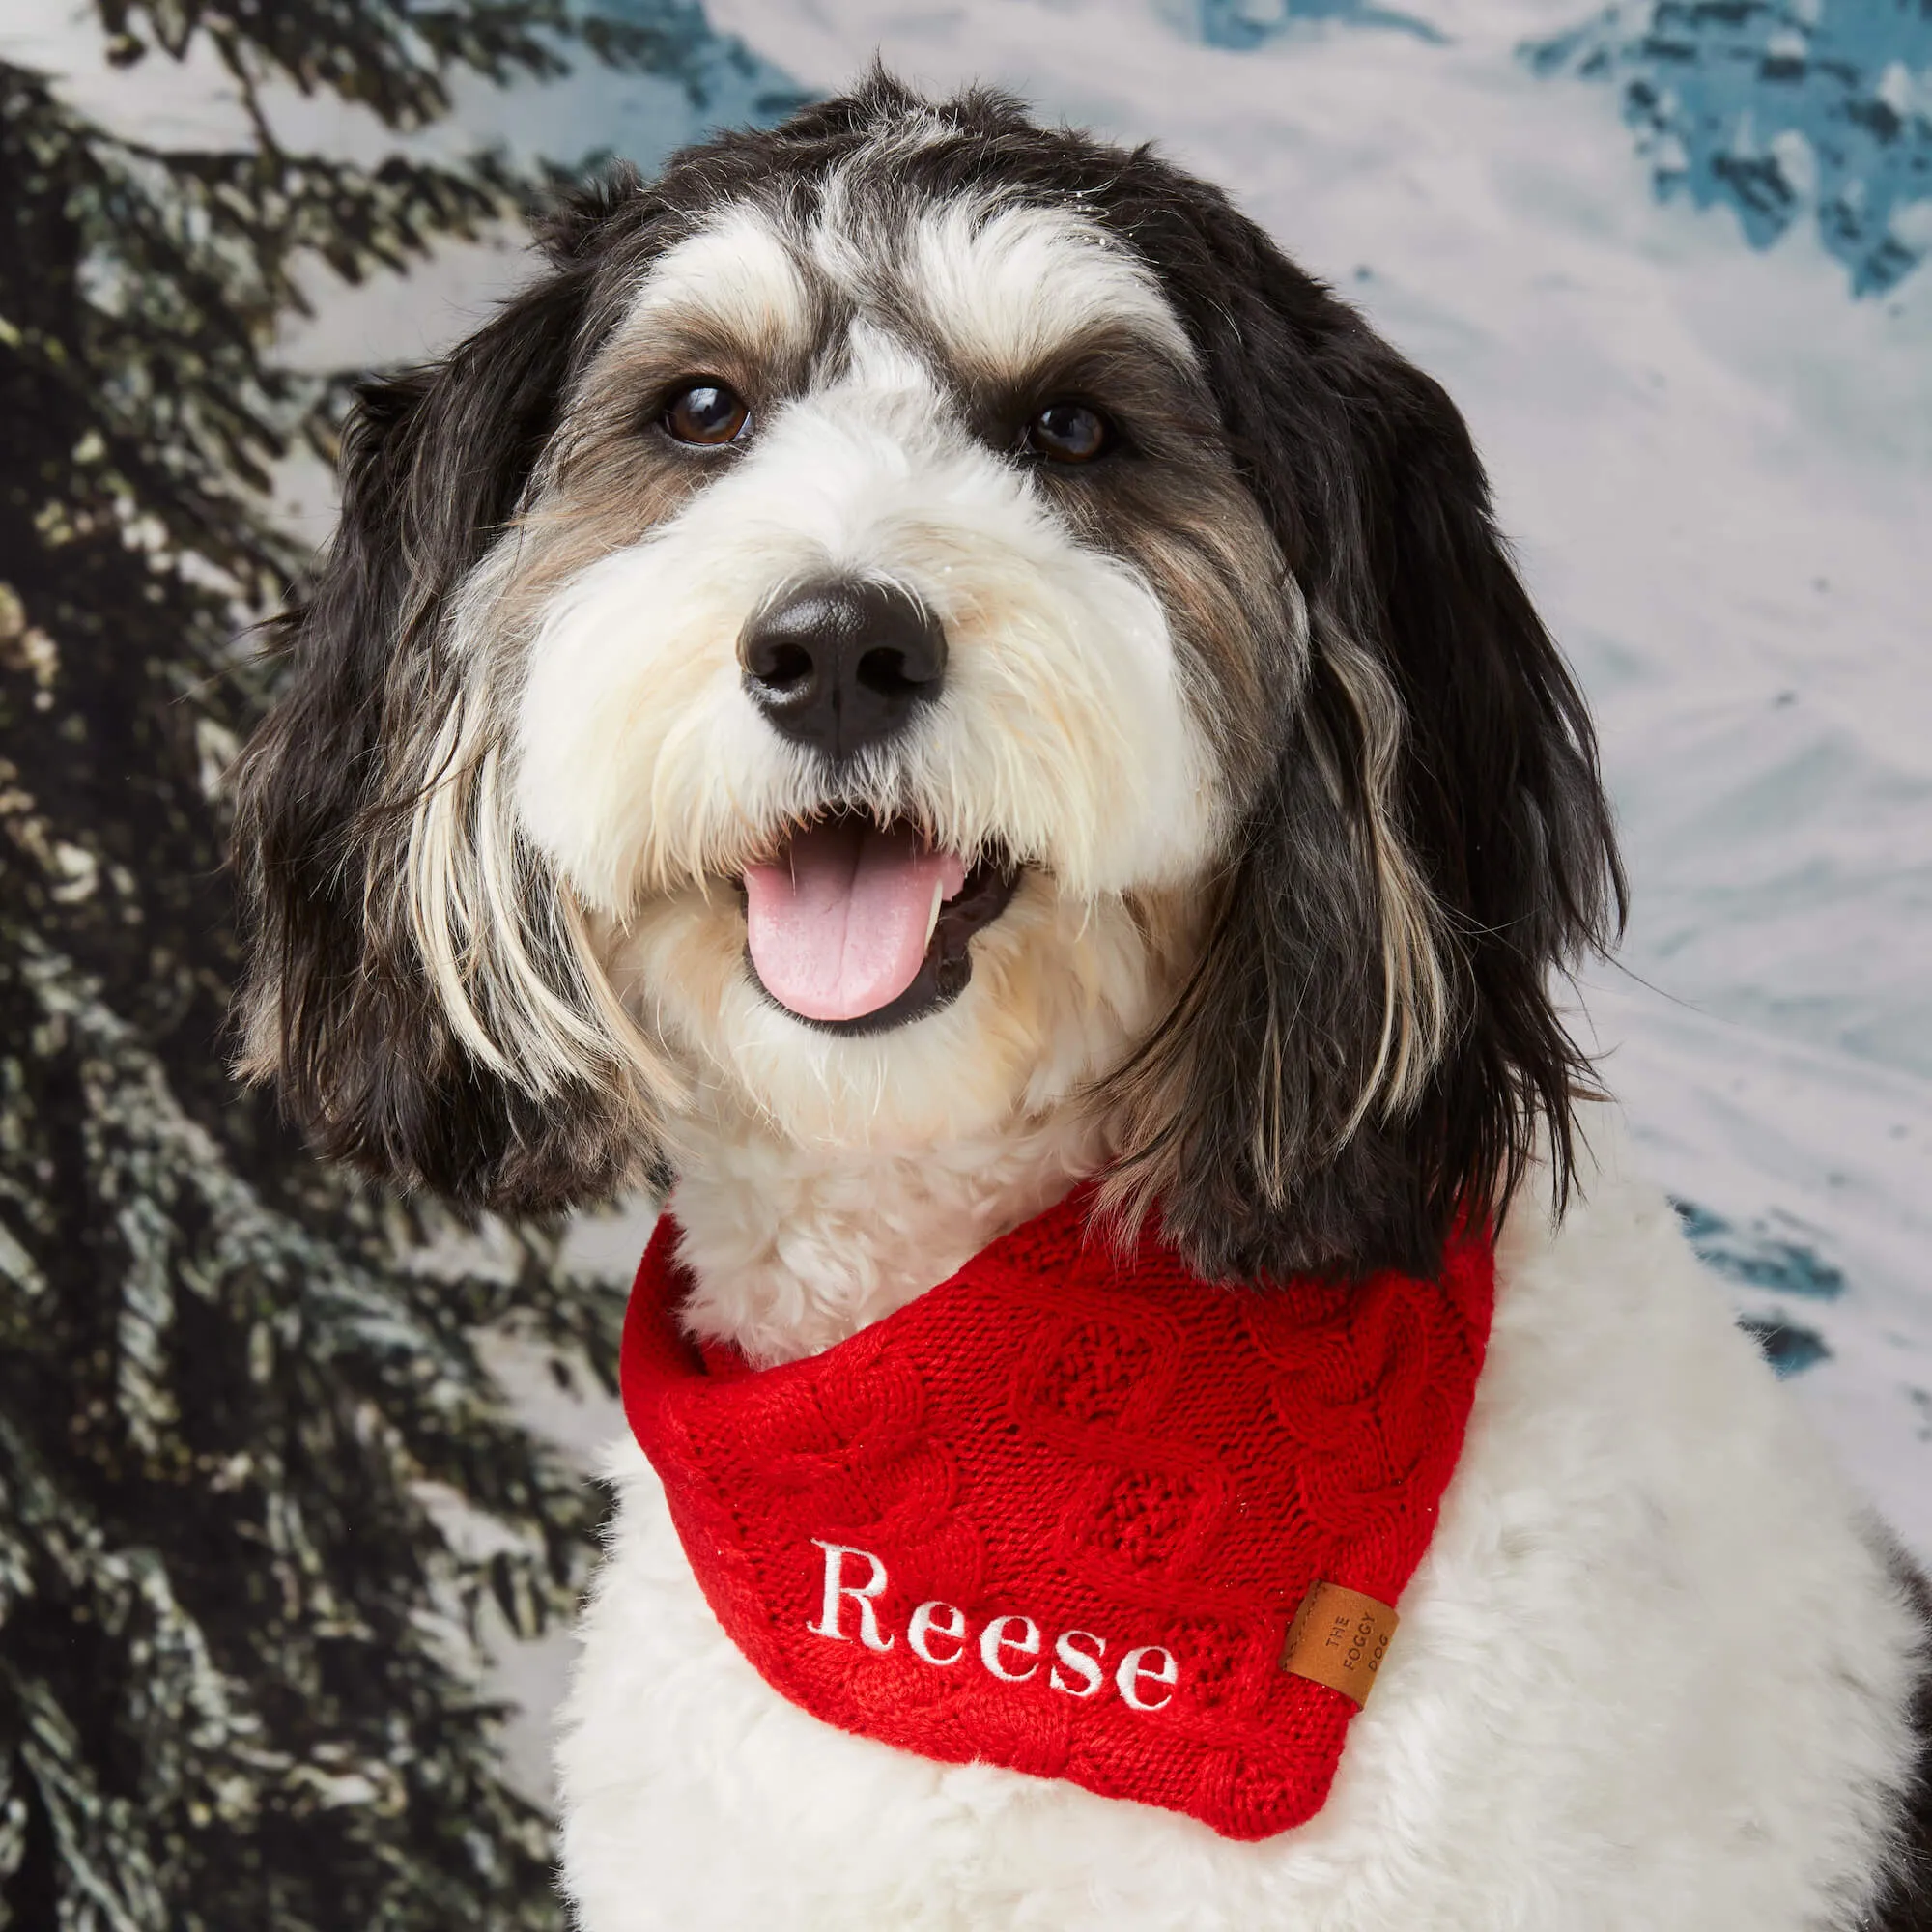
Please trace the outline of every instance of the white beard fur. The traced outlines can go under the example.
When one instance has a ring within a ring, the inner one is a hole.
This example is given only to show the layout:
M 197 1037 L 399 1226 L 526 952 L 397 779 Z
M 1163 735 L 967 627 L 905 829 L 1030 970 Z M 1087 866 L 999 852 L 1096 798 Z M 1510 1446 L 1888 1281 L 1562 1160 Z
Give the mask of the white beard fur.
M 1462 1459 L 1372 1702 L 1351 1725 L 1331 1797 L 1310 1823 L 1261 1844 L 1226 1841 L 1193 1819 L 985 1765 L 946 1766 L 836 1729 L 780 1698 L 726 1638 L 696 1585 L 650 1468 L 628 1441 L 610 1462 L 621 1502 L 588 1608 L 560 1746 L 564 1880 L 582 1932 L 904 1928 L 904 1932 L 1836 1932 L 1859 1922 L 1914 1747 L 1904 1718 L 1922 1636 L 1871 1524 L 1692 1255 L 1663 1196 L 1634 1174 L 1620 1125 L 1593 1109 L 1583 1197 L 1552 1230 L 1532 1186 L 1516 1204 L 1499 1248 L 1495 1321 Z M 1047 1136 L 1009 1157 L 798 1168 L 786 1179 L 754 1158 L 684 1183 L 676 1202 L 700 1276 L 764 1287 L 724 1311 L 799 1316 L 819 1346 L 897 1305 L 1059 1192 L 1081 1149 Z M 841 1302 L 834 1278 L 864 1285 Z

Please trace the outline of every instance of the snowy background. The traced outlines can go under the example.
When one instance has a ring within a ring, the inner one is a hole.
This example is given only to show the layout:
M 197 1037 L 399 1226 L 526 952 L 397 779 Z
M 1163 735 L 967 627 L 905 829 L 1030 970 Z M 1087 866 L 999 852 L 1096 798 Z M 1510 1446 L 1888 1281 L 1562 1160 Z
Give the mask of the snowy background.
M 1474 428 L 1530 584 L 1594 701 L 1635 891 L 1629 943 L 1583 989 L 1607 1076 L 1690 1228 L 1849 1468 L 1923 1557 L 1932 1558 L 1932 23 L 1925 0 L 1671 1 L 1593 14 L 1582 0 L 981 0 L 918 8 L 873 0 L 718 0 L 673 11 L 703 60 L 699 105 L 673 84 L 594 73 L 505 95 L 475 86 L 433 140 L 446 150 L 491 141 L 570 161 L 606 150 L 649 162 L 709 122 L 771 117 L 801 94 L 836 90 L 877 51 L 905 75 L 939 88 L 984 77 L 1110 136 L 1155 140 L 1177 160 L 1224 184 L 1306 266 L 1333 282 L 1457 397 Z M 316 315 L 285 343 L 290 360 L 318 369 L 374 364 L 430 353 L 466 330 L 525 268 L 517 236 L 449 251 L 416 276 L 347 292 L 317 284 Z M 41 0 L 9 0 L 0 28 L 12 56 L 62 74 L 69 97 L 155 141 L 194 142 L 231 111 L 217 69 L 108 71 L 94 27 Z M 535 1784 L 562 1653 L 552 1645 L 508 1666 L 528 1714 L 511 1744 Z M 290 97 L 283 138 L 368 153 L 374 125 Z M 642 1242 L 636 1214 L 582 1227 L 581 1256 L 627 1274 Z M 320 539 L 327 527 L 327 479 L 297 466 L 281 481 L 288 517 Z M 529 1383 L 532 1417 L 588 1454 L 613 1416 L 561 1408 Z

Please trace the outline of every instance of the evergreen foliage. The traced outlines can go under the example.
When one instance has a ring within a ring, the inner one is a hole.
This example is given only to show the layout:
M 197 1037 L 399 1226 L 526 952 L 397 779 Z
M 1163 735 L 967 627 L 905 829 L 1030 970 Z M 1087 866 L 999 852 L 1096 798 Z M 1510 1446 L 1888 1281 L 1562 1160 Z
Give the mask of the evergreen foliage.
M 573 20 L 561 0 L 98 0 L 112 57 L 125 65 L 213 49 L 248 106 L 255 138 L 237 151 L 166 152 L 119 135 L 66 105 L 44 76 L 0 63 L 0 412 L 7 443 L 0 482 L 0 1925 L 26 1932 L 430 1932 L 554 1925 L 547 1821 L 503 1784 L 470 1666 L 478 1620 L 491 1601 L 524 1634 L 567 1605 L 595 1499 L 508 1415 L 476 1350 L 479 1330 L 521 1328 L 567 1378 L 576 1360 L 613 1361 L 618 1296 L 562 1278 L 552 1240 L 505 1229 L 457 1249 L 427 1208 L 380 1199 L 320 1169 L 276 1122 L 270 1103 L 230 1086 L 221 1029 L 235 961 L 218 779 L 261 701 L 263 677 L 237 633 L 273 604 L 298 565 L 267 511 L 271 468 L 304 440 L 327 453 L 336 393 L 275 367 L 270 346 L 314 262 L 353 281 L 512 212 L 526 186 L 500 159 L 440 164 L 397 151 L 367 168 L 282 147 L 273 109 L 289 89 L 333 91 L 403 135 L 444 115 L 456 75 L 552 76 L 574 51 L 678 76 L 717 51 L 694 7 L 629 0 L 624 19 Z

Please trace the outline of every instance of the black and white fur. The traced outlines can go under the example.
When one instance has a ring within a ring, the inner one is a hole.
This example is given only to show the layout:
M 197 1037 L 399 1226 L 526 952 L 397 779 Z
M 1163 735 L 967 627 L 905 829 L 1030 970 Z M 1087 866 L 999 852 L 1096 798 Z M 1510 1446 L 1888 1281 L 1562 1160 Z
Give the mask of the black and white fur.
M 1511 568 L 1468 436 L 1449 399 L 1213 190 L 1152 156 L 1035 126 L 998 95 L 928 103 L 876 73 L 852 96 L 682 154 L 653 184 L 620 172 L 554 218 L 542 276 L 440 363 L 365 391 L 346 443 L 342 526 L 317 586 L 286 616 L 287 692 L 242 763 L 238 855 L 255 923 L 245 1053 L 329 1153 L 464 1201 L 521 1212 L 668 1183 L 699 1287 L 689 1322 L 769 1362 L 812 1352 L 914 1296 L 993 1237 L 1100 1170 L 1117 1217 L 1154 1213 L 1209 1275 L 1433 1266 L 1459 1205 L 1498 1204 L 1500 1305 L 1465 1452 L 1374 1701 L 1353 1725 L 1333 1797 L 1311 1824 L 1264 1844 L 988 1766 L 944 1767 L 834 1731 L 778 1699 L 717 1630 L 635 1451 L 615 1459 L 621 1500 L 561 1747 L 566 1886 L 585 1931 L 809 1926 L 1826 1932 L 1932 1925 L 1919 1875 L 1926 1853 L 1925 1613 L 1918 1587 L 1842 1488 L 1628 1155 L 1550 1003 L 1549 973 L 1613 935 L 1623 888 L 1583 703 Z M 872 1032 L 810 1025 L 766 999 L 746 961 L 742 871 L 827 810 L 863 810 L 1018 877 L 952 1002 Z M 776 597 L 823 577 L 892 584 L 944 627 L 945 691 L 897 732 L 838 762 L 781 735 L 747 695 L 742 638 Z M 729 448 L 692 449 L 662 428 L 665 398 L 700 374 L 737 388 L 753 427 Z M 1117 443 L 1090 467 L 1039 461 L 1024 426 L 1065 397 L 1105 412 Z

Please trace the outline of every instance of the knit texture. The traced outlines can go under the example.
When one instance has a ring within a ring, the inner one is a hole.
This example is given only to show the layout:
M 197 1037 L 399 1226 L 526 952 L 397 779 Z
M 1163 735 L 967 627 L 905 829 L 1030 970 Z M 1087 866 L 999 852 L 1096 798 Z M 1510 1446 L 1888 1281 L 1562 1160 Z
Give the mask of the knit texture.
M 1326 1800 L 1355 1706 L 1338 1690 L 1285 1673 L 1279 1662 L 1292 1617 L 1312 1583 L 1326 1579 L 1395 1605 L 1427 1547 L 1461 1447 L 1492 1318 L 1494 1262 L 1487 1242 L 1459 1236 L 1436 1283 L 1384 1273 L 1351 1284 L 1300 1279 L 1247 1288 L 1205 1283 L 1151 1231 L 1124 1253 L 1086 1228 L 1092 1190 L 1080 1189 L 894 1314 L 813 1358 L 761 1370 L 683 1337 L 676 1313 L 689 1289 L 672 1219 L 660 1220 L 632 1291 L 621 1361 L 630 1426 L 659 1473 L 695 1575 L 724 1630 L 774 1690 L 827 1722 L 944 1762 L 981 1761 L 1193 1815 L 1229 1838 L 1262 1839 L 1307 1820 Z

